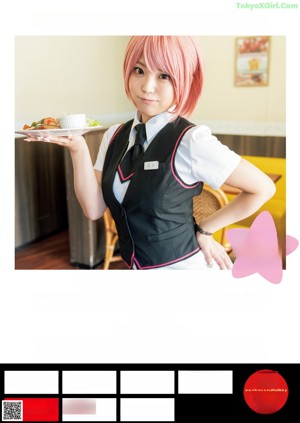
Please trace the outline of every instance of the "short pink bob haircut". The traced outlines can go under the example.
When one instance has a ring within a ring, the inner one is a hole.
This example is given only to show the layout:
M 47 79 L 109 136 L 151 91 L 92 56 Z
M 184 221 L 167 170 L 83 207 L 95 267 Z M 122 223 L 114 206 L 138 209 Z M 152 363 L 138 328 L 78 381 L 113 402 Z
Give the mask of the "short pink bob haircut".
M 133 36 L 130 40 L 126 49 L 123 67 L 123 75 L 127 97 L 132 101 L 129 89 L 129 79 L 133 69 L 140 58 L 143 54 L 147 68 L 154 72 L 158 70 L 170 75 L 174 89 L 176 106 L 172 112 L 174 115 L 173 120 L 178 116 L 187 117 L 192 113 L 196 106 L 202 91 L 203 83 L 203 73 L 204 69 L 201 49 L 194 37 L 186 36 Z

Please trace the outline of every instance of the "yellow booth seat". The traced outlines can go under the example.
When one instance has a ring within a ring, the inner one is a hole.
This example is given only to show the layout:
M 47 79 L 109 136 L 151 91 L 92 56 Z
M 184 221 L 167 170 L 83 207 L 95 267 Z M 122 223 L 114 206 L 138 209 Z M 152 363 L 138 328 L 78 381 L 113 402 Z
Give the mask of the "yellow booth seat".
M 277 231 L 280 250 L 281 250 L 283 259 L 283 268 L 285 268 L 285 250 L 286 228 L 286 158 L 275 158 L 255 156 L 241 156 L 266 173 L 281 175 L 280 179 L 275 183 L 276 189 L 276 194 L 255 213 L 249 217 L 240 221 L 233 225 L 228 226 L 225 230 L 232 228 L 241 228 L 245 227 L 249 228 L 259 213 L 265 210 L 270 212 L 274 220 Z M 229 200 L 230 202 L 236 195 L 227 194 Z

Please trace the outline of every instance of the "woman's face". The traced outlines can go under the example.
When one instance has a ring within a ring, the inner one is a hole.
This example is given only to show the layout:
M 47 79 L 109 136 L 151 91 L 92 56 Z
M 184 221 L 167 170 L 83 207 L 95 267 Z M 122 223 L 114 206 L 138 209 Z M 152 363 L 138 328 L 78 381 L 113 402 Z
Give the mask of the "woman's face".
M 141 113 L 142 122 L 145 123 L 151 118 L 170 109 L 174 105 L 175 99 L 173 84 L 169 75 L 165 74 L 158 70 L 153 72 L 147 68 L 143 56 L 141 56 L 133 70 L 129 78 L 129 88 L 132 99 L 137 108 Z

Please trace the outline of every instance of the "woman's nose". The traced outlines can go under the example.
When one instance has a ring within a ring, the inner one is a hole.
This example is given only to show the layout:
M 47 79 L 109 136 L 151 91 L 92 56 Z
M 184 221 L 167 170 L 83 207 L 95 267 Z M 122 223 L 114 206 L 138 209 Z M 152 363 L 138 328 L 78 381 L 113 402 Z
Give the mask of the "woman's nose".
M 152 76 L 146 76 L 143 81 L 142 88 L 143 92 L 148 93 L 154 92 L 155 90 L 155 78 Z

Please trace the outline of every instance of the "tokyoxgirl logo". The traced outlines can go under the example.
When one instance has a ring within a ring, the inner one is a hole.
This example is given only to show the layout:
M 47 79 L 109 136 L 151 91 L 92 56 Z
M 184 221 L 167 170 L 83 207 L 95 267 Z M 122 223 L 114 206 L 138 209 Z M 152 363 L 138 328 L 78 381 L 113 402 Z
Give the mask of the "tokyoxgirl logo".
M 257 3 L 241 2 L 236 2 L 236 5 L 238 9 L 246 9 L 250 10 L 265 9 L 298 9 L 299 5 L 296 3 L 276 2 L 261 2 Z

